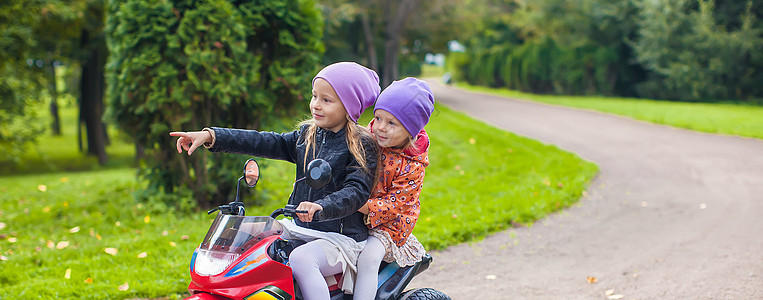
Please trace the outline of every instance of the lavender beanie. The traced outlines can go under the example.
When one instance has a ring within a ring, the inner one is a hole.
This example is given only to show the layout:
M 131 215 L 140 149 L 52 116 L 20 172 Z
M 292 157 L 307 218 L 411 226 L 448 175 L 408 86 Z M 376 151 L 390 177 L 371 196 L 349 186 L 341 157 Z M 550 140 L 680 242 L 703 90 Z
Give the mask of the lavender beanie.
M 375 106 L 374 111 L 381 109 L 387 111 L 397 118 L 411 135 L 415 137 L 424 127 L 428 122 L 434 107 L 434 98 L 429 86 L 426 82 L 417 79 L 412 77 L 409 77 L 398 81 L 395 81 L 384 90 L 380 95 Z
M 373 105 L 380 93 L 379 78 L 375 71 L 374 71 L 354 62 L 338 62 L 325 67 L 313 78 L 313 86 L 316 78 L 321 78 L 327 81 L 335 90 L 352 121 L 356 123 L 360 115 L 369 107 Z

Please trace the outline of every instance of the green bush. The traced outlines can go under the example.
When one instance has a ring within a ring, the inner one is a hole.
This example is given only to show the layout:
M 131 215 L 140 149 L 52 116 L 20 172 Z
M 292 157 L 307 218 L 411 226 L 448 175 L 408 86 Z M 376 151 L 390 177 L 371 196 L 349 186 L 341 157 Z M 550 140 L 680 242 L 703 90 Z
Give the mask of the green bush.
M 107 89 L 108 113 L 124 131 L 131 133 L 138 150 L 145 150 L 140 175 L 150 183 L 142 196 L 174 201 L 184 194 L 190 193 L 204 205 L 227 199 L 233 187 L 233 177 L 228 170 L 239 168 L 243 158 L 238 156 L 210 156 L 203 150 L 190 157 L 178 154 L 175 149 L 175 139 L 167 135 L 171 131 L 188 131 L 210 126 L 245 128 L 272 128 L 280 117 L 298 115 L 308 97 L 312 77 L 318 69 L 323 46 L 321 42 L 322 19 L 312 0 L 276 2 L 270 1 L 184 0 L 168 1 L 128 0 L 108 2 L 106 31 L 110 56 L 107 66 Z

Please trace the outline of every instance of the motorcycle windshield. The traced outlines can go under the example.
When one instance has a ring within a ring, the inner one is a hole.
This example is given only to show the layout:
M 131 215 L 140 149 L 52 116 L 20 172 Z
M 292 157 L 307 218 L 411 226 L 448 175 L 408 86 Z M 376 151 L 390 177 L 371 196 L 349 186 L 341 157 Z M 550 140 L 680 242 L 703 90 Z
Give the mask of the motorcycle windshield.
M 266 216 L 245 216 L 227 215 L 219 213 L 213 222 L 199 249 L 221 252 L 240 254 L 258 242 L 267 237 L 273 235 L 279 235 L 284 232 L 282 225 L 273 218 Z

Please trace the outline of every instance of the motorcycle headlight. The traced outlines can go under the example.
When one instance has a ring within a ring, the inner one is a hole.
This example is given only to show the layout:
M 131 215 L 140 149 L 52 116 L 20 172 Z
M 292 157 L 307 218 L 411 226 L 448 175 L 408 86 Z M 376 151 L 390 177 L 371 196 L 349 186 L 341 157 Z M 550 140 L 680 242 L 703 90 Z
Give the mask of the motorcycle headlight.
M 233 263 L 240 255 L 233 253 L 214 251 L 199 249 L 195 259 L 194 270 L 197 274 L 205 276 L 216 275 L 221 273 Z

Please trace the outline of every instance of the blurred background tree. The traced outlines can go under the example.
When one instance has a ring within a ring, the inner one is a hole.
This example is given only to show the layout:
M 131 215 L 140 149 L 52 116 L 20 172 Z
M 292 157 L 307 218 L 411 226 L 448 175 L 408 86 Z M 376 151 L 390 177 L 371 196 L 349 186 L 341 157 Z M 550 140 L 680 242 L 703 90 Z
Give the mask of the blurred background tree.
M 108 2 L 106 32 L 110 55 L 107 67 L 107 79 L 109 114 L 123 130 L 130 133 L 142 156 L 140 174 L 149 183 L 143 197 L 157 197 L 164 201 L 188 198 L 187 190 L 204 206 L 228 201 L 237 173 L 244 159 L 234 155 L 208 155 L 207 151 L 199 151 L 189 158 L 175 151 L 175 138 L 168 135 L 171 130 L 198 130 L 207 126 L 246 128 L 259 128 L 279 117 L 293 118 L 305 112 L 312 78 L 318 70 L 322 51 L 322 18 L 313 1 L 257 1 L 187 0 L 169 1 L 129 0 Z
M 456 78 L 475 84 L 539 93 L 629 96 L 676 100 L 701 101 L 741 100 L 754 102 L 763 97 L 762 82 L 763 24 L 759 21 L 763 14 L 763 3 L 748 0 L 722 1 L 703 0 L 661 1 L 546 0 L 528 1 L 489 1 L 485 6 L 492 8 L 480 14 L 484 17 L 471 24 L 478 30 L 459 36 L 466 44 L 467 52 L 451 54 L 449 63 Z

